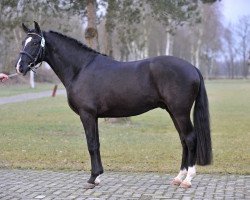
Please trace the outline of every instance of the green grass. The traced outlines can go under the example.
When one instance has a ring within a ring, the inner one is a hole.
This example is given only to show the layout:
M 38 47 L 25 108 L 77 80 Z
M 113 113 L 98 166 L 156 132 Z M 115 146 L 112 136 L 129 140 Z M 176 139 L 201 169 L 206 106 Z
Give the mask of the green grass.
M 56 84 L 46 83 L 36 83 L 36 87 L 33 89 L 31 88 L 29 84 L 20 84 L 18 85 L 8 84 L 7 80 L 5 83 L 0 83 L 0 98 L 3 97 L 11 96 L 26 93 L 40 92 L 43 91 L 50 90 L 52 91 L 55 85 Z M 60 84 L 58 88 L 58 89 L 62 89 L 64 87 Z
M 90 170 L 90 163 L 83 129 L 79 117 L 72 112 L 67 104 L 66 98 L 62 96 L 58 96 L 55 98 L 45 98 L 37 100 L 15 104 L 9 104 L 1 106 L 0 131 L 0 167 L 24 168 L 47 169 Z M 136 117 L 132 117 L 130 124 L 109 124 L 100 119 L 99 121 L 102 159 L 105 170 L 130 171 L 147 171 L 170 173 L 178 171 L 181 158 L 181 147 L 178 135 L 168 115 L 164 110 L 157 109 Z M 206 167 L 199 167 L 197 171 L 208 173 L 228 173 L 249 174 L 250 170 L 249 166 L 250 156 L 249 140 L 250 136 L 250 81 L 229 81 L 225 80 L 223 81 L 210 81 L 206 83 L 210 102 L 210 107 L 212 126 L 212 134 L 214 157 L 214 161 L 213 165 Z

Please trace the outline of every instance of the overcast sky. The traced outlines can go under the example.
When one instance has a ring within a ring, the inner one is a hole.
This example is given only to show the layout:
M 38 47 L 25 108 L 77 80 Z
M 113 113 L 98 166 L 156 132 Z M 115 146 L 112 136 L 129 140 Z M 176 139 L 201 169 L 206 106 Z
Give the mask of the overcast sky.
M 237 23 L 238 19 L 242 16 L 245 15 L 249 15 L 250 17 L 250 0 L 223 0 L 220 2 L 222 5 L 221 9 L 223 16 L 224 14 L 224 19 L 226 24 L 230 23 L 231 22 L 232 24 Z

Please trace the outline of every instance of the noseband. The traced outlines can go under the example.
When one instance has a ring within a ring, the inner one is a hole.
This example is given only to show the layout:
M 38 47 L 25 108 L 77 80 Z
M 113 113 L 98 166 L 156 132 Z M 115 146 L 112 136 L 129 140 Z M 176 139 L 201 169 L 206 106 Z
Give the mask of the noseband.
M 34 35 L 40 37 L 41 39 L 40 47 L 38 52 L 36 56 L 37 57 L 33 57 L 32 55 L 25 51 L 20 51 L 20 54 L 23 54 L 28 56 L 32 61 L 28 66 L 33 72 L 35 72 L 34 70 L 40 67 L 45 56 L 45 40 L 41 31 L 41 35 L 40 35 L 36 33 L 28 33 L 28 35 Z M 37 67 L 36 68 L 36 63 L 39 58 L 41 58 L 42 61 L 41 62 L 39 66 Z

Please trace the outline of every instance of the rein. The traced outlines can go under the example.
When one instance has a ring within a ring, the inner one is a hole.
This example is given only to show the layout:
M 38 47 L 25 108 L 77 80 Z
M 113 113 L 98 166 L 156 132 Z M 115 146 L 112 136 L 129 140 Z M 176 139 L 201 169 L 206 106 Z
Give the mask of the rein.
M 38 52 L 35 58 L 27 52 L 25 51 L 20 51 L 20 54 L 24 54 L 28 56 L 31 60 L 33 60 L 28 66 L 34 73 L 35 71 L 35 69 L 39 68 L 42 64 L 43 60 L 45 56 L 45 40 L 41 31 L 41 35 L 34 33 L 28 33 L 28 35 L 34 35 L 40 37 L 41 39 L 40 47 Z M 36 63 L 39 58 L 41 58 L 42 61 L 41 62 L 39 66 L 36 66 Z

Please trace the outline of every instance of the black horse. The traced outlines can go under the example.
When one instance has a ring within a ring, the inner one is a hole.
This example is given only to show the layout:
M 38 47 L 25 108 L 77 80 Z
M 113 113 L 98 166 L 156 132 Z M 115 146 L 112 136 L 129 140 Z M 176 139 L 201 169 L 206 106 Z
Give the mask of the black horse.
M 28 29 L 23 23 L 22 26 L 27 35 L 23 43 L 23 49 L 20 53 L 16 68 L 17 72 L 24 75 L 30 70 L 34 70 L 37 64 L 46 61 L 52 68 L 64 85 L 67 91 L 68 102 L 73 111 L 79 115 L 84 127 L 91 161 L 91 175 L 87 185 L 92 188 L 98 183 L 98 176 L 103 173 L 103 168 L 101 160 L 98 127 L 98 118 L 119 117 L 125 117 L 138 115 L 158 107 L 166 110 L 170 115 L 179 134 L 183 149 L 180 173 L 174 179 L 172 184 L 179 185 L 186 188 L 191 186 L 191 181 L 195 174 L 195 164 L 202 165 L 207 165 L 211 163 L 212 155 L 209 118 L 208 101 L 204 81 L 199 70 L 189 63 L 181 59 L 170 56 L 161 56 L 138 61 L 128 62 L 120 62 L 99 53 L 93 50 L 76 40 L 57 32 L 51 31 L 47 32 L 41 31 L 39 26 L 35 21 L 35 28 L 32 30 Z M 192 124 L 190 117 L 191 108 L 194 103 L 194 127 Z

